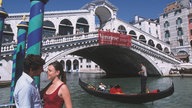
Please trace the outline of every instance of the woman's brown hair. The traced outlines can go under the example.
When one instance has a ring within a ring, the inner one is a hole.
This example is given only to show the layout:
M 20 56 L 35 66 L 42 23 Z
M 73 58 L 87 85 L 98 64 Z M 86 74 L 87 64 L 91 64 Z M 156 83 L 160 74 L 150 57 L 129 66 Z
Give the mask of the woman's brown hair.
M 50 62 L 49 66 L 52 65 L 55 69 L 56 70 L 58 71 L 59 69 L 60 73 L 59 75 L 61 80 L 65 83 L 66 83 L 66 74 L 63 70 L 63 67 L 61 63 L 57 61 L 55 61 L 51 63 Z

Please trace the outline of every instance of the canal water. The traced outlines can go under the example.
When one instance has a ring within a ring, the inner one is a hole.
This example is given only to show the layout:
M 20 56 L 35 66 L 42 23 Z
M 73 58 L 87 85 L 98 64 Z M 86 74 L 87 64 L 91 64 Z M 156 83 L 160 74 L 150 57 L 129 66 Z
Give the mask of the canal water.
M 71 73 L 67 73 L 67 83 L 71 93 L 72 102 L 73 104 L 73 108 L 192 108 L 192 77 L 149 77 L 147 83 L 148 88 L 151 90 L 153 89 L 157 89 L 157 88 L 161 90 L 165 89 L 170 86 L 172 81 L 174 82 L 175 88 L 175 92 L 170 96 L 156 101 L 143 104 L 134 104 L 122 103 L 114 101 L 112 101 L 104 99 L 90 95 L 83 90 L 78 84 L 78 79 L 79 77 L 84 81 L 88 83 L 92 84 L 96 86 L 101 82 L 108 85 L 112 85 L 119 84 L 122 88 L 125 93 L 133 93 L 137 92 L 137 94 L 140 90 L 140 78 L 138 77 L 117 78 L 108 78 L 104 77 L 103 78 L 104 74 L 87 74 Z M 10 89 L 11 88 L 8 87 L 4 88 L 0 88 L 0 104 L 4 104 L 9 102 L 9 97 Z M 43 80 L 45 81 L 41 81 L 41 88 L 46 87 L 44 86 L 50 82 L 45 80 Z

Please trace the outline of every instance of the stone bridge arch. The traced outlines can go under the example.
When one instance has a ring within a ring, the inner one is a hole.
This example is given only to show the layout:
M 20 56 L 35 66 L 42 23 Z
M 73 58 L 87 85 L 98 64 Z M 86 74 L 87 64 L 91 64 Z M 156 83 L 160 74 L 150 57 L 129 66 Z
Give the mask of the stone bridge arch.
M 145 63 L 146 67 L 147 67 L 148 73 L 151 76 L 159 76 L 163 74 L 158 72 L 161 72 L 160 69 L 155 67 L 156 65 L 151 58 L 144 56 L 146 55 L 142 53 L 138 53 L 131 49 L 130 48 L 118 46 L 102 45 L 100 46 L 96 45 L 94 46 L 84 47 L 80 48 L 68 49 L 67 51 L 63 51 L 59 53 L 55 56 L 49 59 L 46 64 L 44 68 L 46 71 L 47 66 L 49 63 L 59 59 L 68 54 L 80 56 L 84 58 L 89 59 L 93 61 L 97 64 L 105 71 L 107 76 L 136 76 L 138 75 L 137 72 L 140 71 L 140 63 Z

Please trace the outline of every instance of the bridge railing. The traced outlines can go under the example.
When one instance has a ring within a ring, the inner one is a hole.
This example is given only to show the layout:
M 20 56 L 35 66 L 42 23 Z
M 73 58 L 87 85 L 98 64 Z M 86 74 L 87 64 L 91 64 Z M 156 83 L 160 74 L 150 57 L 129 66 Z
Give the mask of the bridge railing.
M 3 43 L 1 49 L 1 56 L 4 56 L 2 57 L 8 56 L 6 55 L 12 56 L 14 49 L 16 45 L 16 42 L 13 42 L 9 43 Z
M 42 42 L 43 44 L 43 46 L 52 45 L 62 43 L 76 41 L 81 40 L 94 38 L 98 37 L 98 41 L 99 40 L 98 31 L 93 32 L 79 34 L 63 35 L 52 37 L 44 38 Z M 2 56 L 11 55 L 13 54 L 14 47 L 16 46 L 16 42 L 12 42 L 10 43 L 6 43 L 2 44 L 1 53 L 2 51 Z M 157 52 L 162 53 L 159 55 L 163 56 L 161 54 L 167 55 L 168 56 L 173 59 L 175 57 L 169 54 L 170 53 L 165 53 L 165 52 L 151 46 L 141 41 L 134 39 L 136 38 L 130 38 L 133 40 L 139 42 L 139 43 L 144 45 Z M 179 61 L 179 60 L 175 58 L 175 60 Z
M 165 52 L 153 47 L 154 46 L 151 46 L 141 41 L 134 39 L 132 40 L 136 41 L 132 43 L 137 44 L 141 46 L 141 45 L 146 46 L 144 47 L 148 50 L 153 49 L 153 52 L 157 53 L 154 55 L 154 56 L 158 56 L 156 55 L 157 54 L 162 57 L 166 57 L 170 59 L 168 60 L 173 60 L 178 63 L 181 61 L 179 60 L 173 56 L 168 53 Z
M 57 44 L 67 42 L 76 41 L 80 40 L 93 38 L 98 37 L 98 31 L 94 31 L 96 32 L 83 33 L 79 34 L 63 35 L 58 35 L 54 37 L 43 38 L 42 43 L 44 44 L 42 44 L 43 46 Z M 3 43 L 1 49 L 1 56 L 12 55 L 14 50 L 14 46 L 15 47 L 17 43 L 16 42 L 13 42 L 9 43 Z
M 43 42 L 43 46 L 48 45 L 57 44 L 67 42 L 75 41 L 87 39 L 98 37 L 98 32 L 88 32 L 90 33 L 86 33 L 71 35 L 61 36 L 57 36 L 49 38 L 44 38 L 42 42 Z

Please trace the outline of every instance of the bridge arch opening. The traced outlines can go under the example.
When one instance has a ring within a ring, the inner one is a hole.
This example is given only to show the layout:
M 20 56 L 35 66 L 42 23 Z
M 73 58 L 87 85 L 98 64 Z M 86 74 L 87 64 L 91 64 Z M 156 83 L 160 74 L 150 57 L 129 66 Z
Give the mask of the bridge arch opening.
M 141 41 L 145 43 L 147 42 L 145 37 L 142 35 L 139 36 L 139 41 Z
M 100 6 L 96 8 L 95 13 L 95 15 L 98 17 L 96 17 L 100 23 L 99 22 L 99 27 L 100 29 L 103 28 L 103 27 L 106 23 L 112 19 L 111 17 L 112 15 L 110 11 L 109 12 L 109 8 L 108 10 L 107 8 L 103 6 Z
M 66 63 L 66 72 L 70 72 L 71 71 L 71 67 L 72 65 L 71 60 L 67 60 Z
M 156 48 L 162 51 L 162 47 L 159 43 L 158 45 L 157 43 Z
M 123 34 L 127 34 L 126 28 L 122 25 L 121 24 L 118 28 L 118 32 Z
M 76 27 L 76 32 L 79 33 L 85 33 L 89 32 L 89 26 L 88 21 L 84 18 L 80 18 L 77 20 Z
M 169 54 L 170 53 L 168 48 L 166 47 L 165 46 L 164 51 L 165 53 Z
M 63 68 L 64 70 L 65 68 L 65 64 L 64 60 L 61 60 L 60 63 L 62 64 Z
M 14 33 L 13 32 L 10 24 L 4 24 L 4 28 L 2 40 L 2 43 L 9 43 L 13 41 Z
M 77 70 L 75 71 L 78 72 L 79 66 L 79 62 L 76 58 L 74 61 L 73 59 L 73 70 Z
M 128 33 L 134 38 L 137 39 L 136 32 L 132 30 Z
M 160 74 L 157 68 L 153 66 L 156 64 L 151 60 L 148 60 L 151 58 L 145 58 L 144 55 L 142 55 L 128 48 L 116 46 L 110 46 L 106 45 L 104 46 L 98 46 L 90 47 L 79 50 L 77 50 L 69 54 L 76 55 L 77 55 L 87 59 L 91 60 L 97 64 L 106 72 L 106 76 L 113 77 L 119 77 L 127 76 L 125 77 L 132 76 L 138 76 L 138 71 L 140 71 L 140 62 L 145 63 L 146 67 L 147 67 L 149 76 L 155 75 L 153 76 L 159 76 Z
M 66 35 L 73 34 L 73 31 L 74 27 L 72 25 L 71 21 L 67 19 L 64 19 L 60 22 L 59 27 L 59 35 Z
M 48 20 L 47 20 L 43 22 L 43 38 L 52 37 L 56 34 L 56 32 L 55 25 L 53 24 L 54 23 Z
M 148 46 L 149 45 L 153 47 L 156 45 L 154 44 L 153 40 L 150 39 L 148 42 Z

